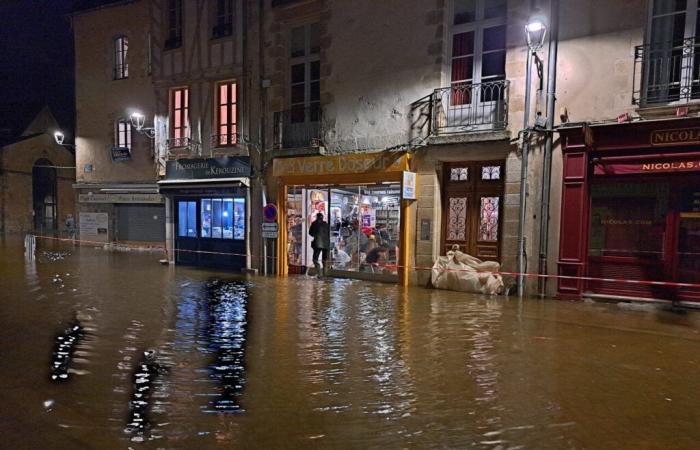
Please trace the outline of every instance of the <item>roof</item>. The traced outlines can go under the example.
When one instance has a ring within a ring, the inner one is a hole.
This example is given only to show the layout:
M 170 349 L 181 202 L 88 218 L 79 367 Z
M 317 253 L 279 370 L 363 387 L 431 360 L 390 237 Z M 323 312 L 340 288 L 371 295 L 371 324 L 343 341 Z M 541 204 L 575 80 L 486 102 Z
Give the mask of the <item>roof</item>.
M 71 10 L 72 14 L 78 14 L 108 7 L 117 6 L 123 4 L 132 3 L 137 0 L 74 0 L 73 6 Z
M 0 147 L 23 139 L 22 134 L 37 116 L 45 105 L 41 103 L 0 103 L 0 117 L 2 117 L 2 123 L 0 126 Z

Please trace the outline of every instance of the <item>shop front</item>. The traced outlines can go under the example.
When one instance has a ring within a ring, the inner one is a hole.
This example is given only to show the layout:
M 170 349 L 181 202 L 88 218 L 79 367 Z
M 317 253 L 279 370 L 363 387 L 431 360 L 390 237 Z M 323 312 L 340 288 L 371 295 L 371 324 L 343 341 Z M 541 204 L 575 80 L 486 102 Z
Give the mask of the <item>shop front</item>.
M 407 153 L 386 152 L 338 156 L 319 156 L 273 160 L 273 175 L 279 179 L 280 216 L 279 261 L 279 274 L 305 274 L 313 267 L 310 228 L 319 213 L 329 223 L 331 248 L 326 273 L 331 276 L 406 283 L 406 246 L 407 228 L 406 211 L 411 191 L 415 188 L 414 174 L 408 172 L 409 161 Z
M 249 188 L 250 166 L 248 157 L 224 157 L 205 159 L 182 159 L 168 162 L 166 168 L 166 178 L 159 182 L 160 191 L 166 198 L 169 212 L 168 217 L 167 238 L 169 254 L 172 261 L 177 264 L 236 270 L 248 268 L 249 216 Z
M 590 280 L 572 278 L 559 280 L 559 295 L 564 298 L 580 298 L 584 295 L 689 301 L 700 301 L 700 289 L 682 284 L 700 284 L 700 133 L 700 121 L 696 119 L 667 120 L 623 124 L 573 127 L 562 129 L 564 166 L 559 269 L 559 275 L 594 278 Z M 634 283 L 634 281 L 660 281 L 664 284 Z M 628 281 L 596 280 L 602 278 Z

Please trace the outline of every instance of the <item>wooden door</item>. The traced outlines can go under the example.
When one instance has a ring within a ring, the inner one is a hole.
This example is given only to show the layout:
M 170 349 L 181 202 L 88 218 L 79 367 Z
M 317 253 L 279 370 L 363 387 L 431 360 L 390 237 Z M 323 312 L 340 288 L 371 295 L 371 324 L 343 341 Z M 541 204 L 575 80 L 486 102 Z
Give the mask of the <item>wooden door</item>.
M 481 259 L 500 261 L 501 245 L 504 179 L 504 160 L 498 161 L 476 161 L 453 163 L 446 163 L 443 167 L 443 196 L 442 239 L 441 254 L 445 254 L 456 243 L 462 251 Z

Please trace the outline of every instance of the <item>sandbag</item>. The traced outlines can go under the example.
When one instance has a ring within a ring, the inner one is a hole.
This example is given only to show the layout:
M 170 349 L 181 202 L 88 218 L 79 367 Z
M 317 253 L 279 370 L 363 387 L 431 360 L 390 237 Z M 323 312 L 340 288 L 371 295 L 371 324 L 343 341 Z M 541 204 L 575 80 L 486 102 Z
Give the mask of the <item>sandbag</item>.
M 500 269 L 500 263 L 489 261 L 482 261 L 472 256 L 457 250 L 448 252 L 446 256 L 440 256 L 433 265 L 431 273 L 431 280 L 434 288 L 491 295 L 502 293 L 504 288 L 502 277 L 497 273 Z

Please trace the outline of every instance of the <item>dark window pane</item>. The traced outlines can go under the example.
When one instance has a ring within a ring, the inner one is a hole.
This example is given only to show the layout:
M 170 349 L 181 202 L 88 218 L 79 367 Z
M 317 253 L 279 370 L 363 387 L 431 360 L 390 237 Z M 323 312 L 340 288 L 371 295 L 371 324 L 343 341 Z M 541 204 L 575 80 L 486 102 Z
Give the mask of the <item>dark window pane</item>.
M 291 91 L 291 103 L 295 104 L 299 103 L 303 103 L 305 101 L 304 92 L 304 86 L 303 84 L 301 85 L 296 85 L 292 86 Z
M 305 64 L 296 64 L 291 67 L 291 83 L 303 83 L 305 80 Z
M 296 106 L 292 106 L 290 114 L 290 119 L 291 123 L 303 123 L 305 120 L 305 109 L 303 105 L 298 105 Z
M 454 5 L 454 23 L 455 25 L 473 22 L 476 20 L 476 0 L 455 0 Z
M 292 29 L 291 34 L 291 57 L 305 56 L 305 27 L 302 26 Z
M 310 63 L 310 79 L 312 80 L 316 80 L 320 79 L 320 63 L 319 61 L 315 61 Z
M 309 54 L 318 54 L 320 51 L 319 25 L 320 24 L 315 23 L 309 26 L 310 40 L 310 45 Z
M 506 16 L 507 4 L 507 0 L 487 0 L 485 6 L 484 17 L 487 19 Z
M 505 25 L 501 26 L 489 28 L 484 29 L 484 38 L 483 49 L 484 51 L 497 50 L 505 49 L 506 45 L 506 26 Z
M 684 11 L 687 6 L 687 0 L 652 0 L 654 4 L 653 13 L 655 15 L 671 13 L 677 11 Z
M 474 31 L 469 32 L 457 34 L 453 36 L 453 46 L 452 55 L 453 57 L 460 56 L 469 55 L 474 53 Z
M 494 52 L 483 55 L 482 64 L 482 77 L 490 77 L 505 74 L 505 51 L 498 52 Z
M 310 101 L 316 101 L 320 100 L 320 82 L 314 82 L 310 83 Z

